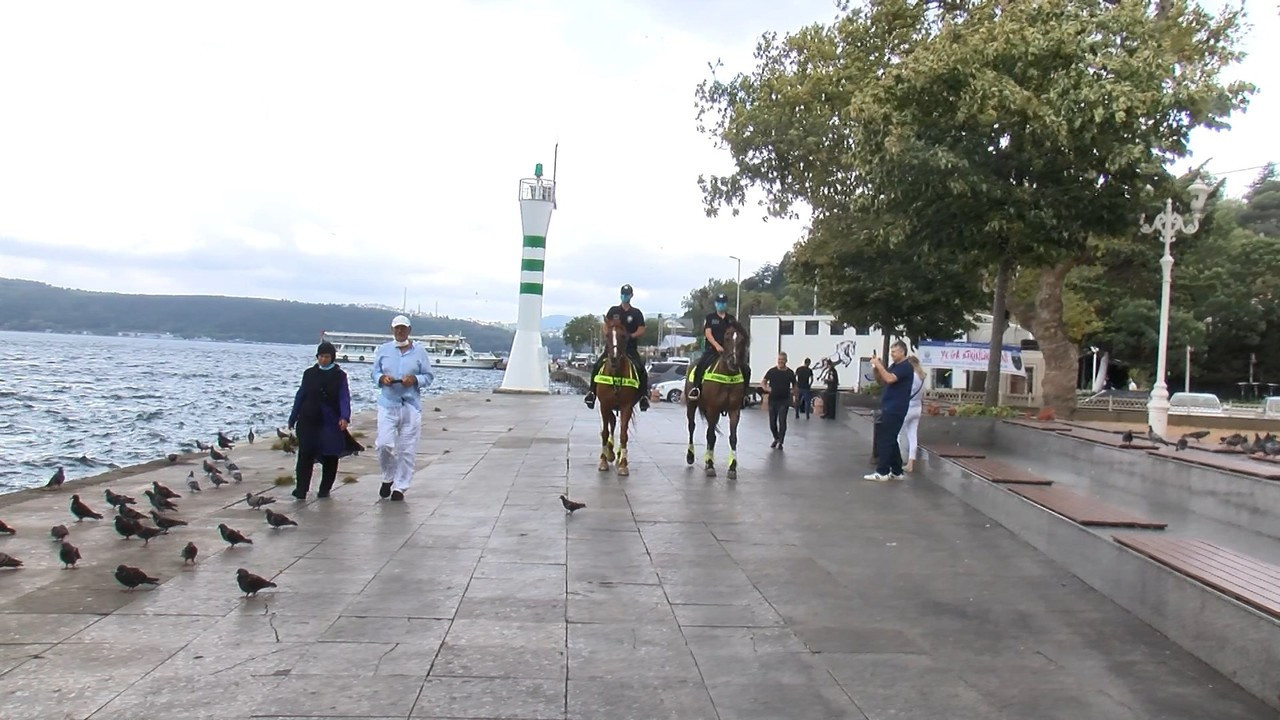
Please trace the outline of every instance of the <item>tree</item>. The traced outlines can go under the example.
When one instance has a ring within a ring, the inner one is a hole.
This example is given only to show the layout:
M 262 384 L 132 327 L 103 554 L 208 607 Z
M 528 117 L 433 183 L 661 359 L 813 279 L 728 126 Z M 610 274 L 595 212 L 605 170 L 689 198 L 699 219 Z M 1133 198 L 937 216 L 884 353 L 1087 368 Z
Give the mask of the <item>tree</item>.
M 802 201 L 819 217 L 852 213 L 851 207 L 886 218 L 898 228 L 890 244 L 906 262 L 943 248 L 986 268 L 996 290 L 1022 277 L 1037 289 L 1033 299 L 1012 309 L 1036 336 L 1046 359 L 1045 402 L 1065 414 L 1074 406 L 1077 349 L 1065 328 L 1064 283 L 1069 271 L 1087 251 L 1089 238 L 1132 234 L 1143 187 L 1173 188 L 1164 162 L 1186 154 L 1189 132 L 1196 127 L 1223 128 L 1227 114 L 1243 106 L 1253 86 L 1219 81 L 1222 70 L 1238 59 L 1241 11 L 1229 10 L 1214 18 L 1185 0 L 1162 0 L 1155 9 L 1135 0 L 958 1 L 943 5 L 912 0 L 872 0 L 827 26 L 810 26 L 780 41 L 770 33 L 757 46 L 755 72 L 724 82 L 713 80 L 699 88 L 700 122 L 709 114 L 716 119 L 709 129 L 734 156 L 735 173 L 702 181 L 708 206 L 742 206 L 749 186 L 764 190 L 767 213 L 784 216 Z M 1002 335 L 1004 293 L 995 292 L 995 345 Z
M 1256 180 L 1252 183 L 1246 197 L 1246 205 L 1237 218 L 1240 226 L 1264 236 L 1273 237 L 1280 237 L 1280 176 L 1278 176 L 1276 164 L 1272 162 L 1266 164 Z
M 567 322 L 562 330 L 561 335 L 566 345 L 576 352 L 592 346 L 593 340 L 599 333 L 600 327 L 603 321 L 600 316 L 592 315 L 580 315 Z

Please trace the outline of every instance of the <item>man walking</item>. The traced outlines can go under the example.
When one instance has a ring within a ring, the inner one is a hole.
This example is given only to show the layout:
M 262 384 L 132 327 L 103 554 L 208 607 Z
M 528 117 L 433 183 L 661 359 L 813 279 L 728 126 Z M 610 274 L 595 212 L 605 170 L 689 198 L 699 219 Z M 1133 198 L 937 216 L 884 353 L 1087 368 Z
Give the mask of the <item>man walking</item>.
M 769 418 L 770 428 L 774 439 L 771 447 L 782 451 L 786 433 L 792 390 L 796 387 L 796 373 L 787 367 L 787 353 L 778 353 L 776 366 L 767 371 L 761 383 L 761 388 L 768 396 Z
M 913 368 L 905 359 L 907 350 L 906 344 L 899 339 L 890 347 L 891 364 L 886 368 L 878 356 L 873 352 L 871 359 L 872 370 L 883 385 L 881 401 L 881 423 L 876 445 L 877 468 L 873 473 L 863 476 L 865 480 L 880 482 L 891 480 L 901 480 L 903 476 L 903 460 L 897 440 L 907 414 L 911 395 Z
M 392 320 L 393 340 L 380 345 L 375 355 L 371 375 L 381 389 L 378 401 L 378 425 L 376 447 L 383 480 L 379 496 L 401 502 L 411 484 L 415 465 L 415 455 L 421 432 L 421 389 L 432 384 L 434 377 L 430 358 L 425 350 L 410 340 L 411 325 L 407 316 L 399 315 Z
M 811 417 L 811 411 L 813 372 L 810 358 L 805 358 L 802 367 L 795 371 L 796 381 L 799 391 L 799 398 L 796 407 L 796 417 L 798 420 L 802 407 L 807 420 Z

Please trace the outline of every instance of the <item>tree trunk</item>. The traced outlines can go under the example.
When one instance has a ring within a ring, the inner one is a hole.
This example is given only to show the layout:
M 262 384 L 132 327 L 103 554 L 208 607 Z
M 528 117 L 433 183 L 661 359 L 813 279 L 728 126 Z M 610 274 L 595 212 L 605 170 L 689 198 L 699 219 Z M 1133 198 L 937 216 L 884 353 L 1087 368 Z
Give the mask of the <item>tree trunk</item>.
M 1000 401 L 1001 362 L 1003 343 L 1003 336 L 1007 327 L 1006 312 L 1006 302 L 1011 271 L 1011 261 L 1007 256 L 1001 260 L 998 268 L 993 303 L 991 333 L 989 348 L 989 358 L 984 388 L 985 392 L 984 404 L 989 407 L 998 406 Z
M 1056 417 L 1063 419 L 1070 418 L 1076 406 L 1076 390 L 1078 370 L 1077 348 L 1068 335 L 1064 317 L 1062 294 L 1066 276 L 1075 265 L 1075 261 L 1067 261 L 1056 266 L 1038 271 L 1034 303 L 1012 303 L 1013 311 L 1023 325 L 1029 328 L 1035 337 L 1045 361 L 1045 371 L 1041 382 L 1042 392 L 1042 405 L 1053 410 Z
M 881 357 L 886 366 L 889 364 L 890 348 L 890 330 L 886 329 L 891 326 L 885 324 L 881 324 L 882 334 L 882 353 Z

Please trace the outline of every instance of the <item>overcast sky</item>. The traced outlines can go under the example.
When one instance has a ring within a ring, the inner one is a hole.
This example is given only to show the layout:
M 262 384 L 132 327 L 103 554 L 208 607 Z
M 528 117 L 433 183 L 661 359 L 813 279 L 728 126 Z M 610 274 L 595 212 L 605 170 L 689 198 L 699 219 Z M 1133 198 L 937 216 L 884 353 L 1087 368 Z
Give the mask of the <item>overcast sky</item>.
M 544 314 L 602 312 L 624 281 L 636 286 L 636 305 L 650 313 L 675 311 L 684 293 L 712 277 L 734 277 L 738 254 L 744 275 L 784 254 L 801 234 L 802 223 L 704 216 L 696 176 L 729 170 L 728 158 L 695 130 L 693 90 L 718 57 L 733 71 L 748 70 L 758 33 L 829 21 L 836 12 L 831 0 L 624 0 L 389 2 L 54 3 L 33 1 L 0 5 L 0 275 L 90 290 L 225 295 L 398 305 L 407 286 L 409 305 L 458 317 L 515 321 L 521 236 L 516 185 L 541 161 L 551 171 L 553 147 L 559 141 L 559 205 L 549 231 Z M 1261 38 L 1280 36 L 1275 5 L 1254 3 L 1247 61 L 1232 72 L 1263 87 L 1230 133 L 1196 135 L 1195 159 L 1221 173 L 1280 158 L 1280 103 L 1274 95 L 1280 52 Z M 1230 193 L 1238 195 L 1257 171 L 1230 174 Z

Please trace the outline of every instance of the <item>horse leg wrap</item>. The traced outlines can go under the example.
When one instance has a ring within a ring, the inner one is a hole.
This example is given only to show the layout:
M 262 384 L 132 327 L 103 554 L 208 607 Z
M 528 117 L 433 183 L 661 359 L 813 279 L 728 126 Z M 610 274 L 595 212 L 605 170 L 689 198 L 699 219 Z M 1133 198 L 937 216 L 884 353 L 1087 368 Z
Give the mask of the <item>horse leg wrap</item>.
M 708 463 L 713 462 L 714 457 L 712 452 L 709 450 L 704 453 L 704 461 Z
M 736 463 L 736 455 L 735 451 L 731 449 L 728 453 L 728 462 L 732 465 Z

